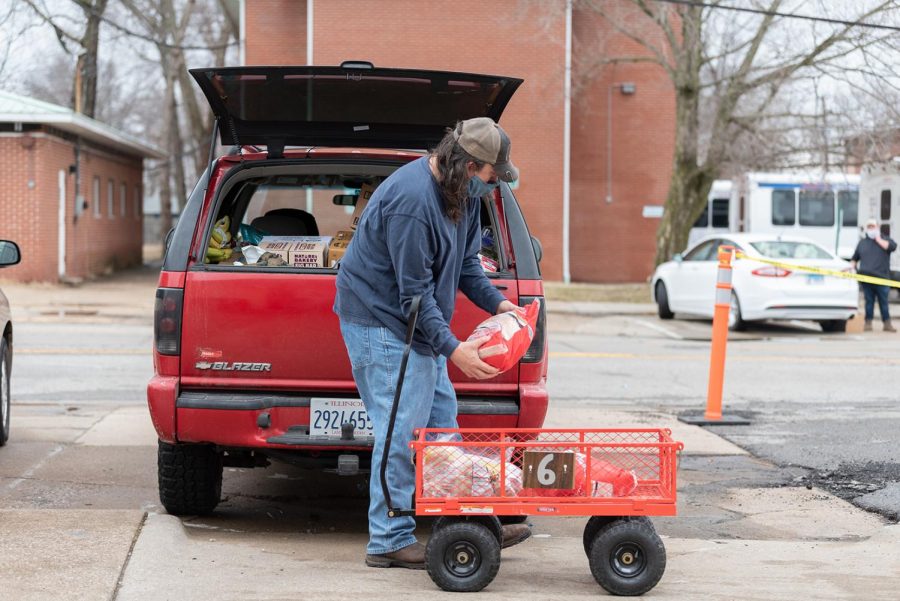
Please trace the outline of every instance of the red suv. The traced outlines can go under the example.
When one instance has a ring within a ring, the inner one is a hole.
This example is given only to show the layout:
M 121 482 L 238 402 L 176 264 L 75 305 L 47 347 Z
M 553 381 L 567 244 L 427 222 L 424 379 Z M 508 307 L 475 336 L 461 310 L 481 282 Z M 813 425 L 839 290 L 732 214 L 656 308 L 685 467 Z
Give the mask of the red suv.
M 210 513 L 220 500 L 223 466 L 264 467 L 271 459 L 350 474 L 368 472 L 372 441 L 370 423 L 357 393 L 333 306 L 338 265 L 327 259 L 352 237 L 352 218 L 364 208 L 365 196 L 398 167 L 423 155 L 458 120 L 484 116 L 498 120 L 521 79 L 461 73 L 374 68 L 370 63 L 345 63 L 338 67 L 246 67 L 191 70 L 216 115 L 213 137 L 232 147 L 229 154 L 213 159 L 190 195 L 176 228 L 169 235 L 156 298 L 154 344 L 155 375 L 148 385 L 148 406 L 159 437 L 158 466 L 160 501 L 174 515 Z M 470 380 L 450 365 L 459 401 L 459 422 L 462 427 L 541 427 L 548 407 L 546 317 L 542 314 L 533 344 L 518 367 L 487 381 Z M 523 306 L 544 295 L 540 272 L 541 245 L 530 233 L 511 189 L 503 182 L 492 200 L 482 205 L 483 264 L 491 282 L 512 301 Z M 463 340 L 487 315 L 460 294 L 450 327 Z M 298 239 L 323 256 L 319 262 L 279 255 L 271 236 L 290 245 Z M 260 247 L 271 251 L 257 261 Z

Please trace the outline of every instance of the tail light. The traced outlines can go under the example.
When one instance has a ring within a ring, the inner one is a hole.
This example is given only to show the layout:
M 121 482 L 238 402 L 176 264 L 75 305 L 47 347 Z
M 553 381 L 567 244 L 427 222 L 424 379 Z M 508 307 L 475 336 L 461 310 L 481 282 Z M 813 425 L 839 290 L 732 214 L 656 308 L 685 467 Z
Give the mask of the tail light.
M 183 299 L 183 290 L 172 288 L 158 288 L 156 294 L 154 320 L 154 341 L 157 352 L 163 355 L 180 355 L 181 328 Z
M 540 296 L 521 296 L 519 300 L 520 306 L 526 306 L 535 300 L 539 300 L 541 304 L 535 334 L 533 340 L 528 350 L 521 360 L 524 363 L 535 363 L 539 362 L 543 359 L 546 327 L 546 306 L 545 299 Z
M 772 266 L 765 266 L 752 271 L 753 275 L 765 277 L 774 277 L 778 278 L 785 277 L 791 274 L 791 271 L 783 268 Z

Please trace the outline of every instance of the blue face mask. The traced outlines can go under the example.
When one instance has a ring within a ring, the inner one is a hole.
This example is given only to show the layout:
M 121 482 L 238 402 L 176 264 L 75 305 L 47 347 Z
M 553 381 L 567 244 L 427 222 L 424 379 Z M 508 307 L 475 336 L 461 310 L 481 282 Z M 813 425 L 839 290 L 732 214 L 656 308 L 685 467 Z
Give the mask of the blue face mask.
M 492 183 L 486 183 L 479 177 L 476 175 L 470 178 L 468 186 L 468 196 L 471 198 L 479 198 L 485 195 L 492 193 L 495 188 L 499 186 L 499 181 Z

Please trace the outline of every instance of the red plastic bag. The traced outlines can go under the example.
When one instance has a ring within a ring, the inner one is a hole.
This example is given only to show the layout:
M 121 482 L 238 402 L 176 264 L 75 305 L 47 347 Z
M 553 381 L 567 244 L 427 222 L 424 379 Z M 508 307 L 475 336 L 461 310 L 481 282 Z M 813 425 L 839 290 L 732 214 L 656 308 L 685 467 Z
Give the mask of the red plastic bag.
M 587 481 L 586 456 L 582 453 L 575 453 L 574 483 L 572 489 L 526 488 L 522 489 L 520 496 L 535 497 L 574 497 L 587 496 Z
M 505 312 L 491 317 L 479 324 L 467 340 L 471 340 L 488 336 L 489 338 L 479 349 L 479 356 L 482 360 L 503 372 L 508 370 L 515 366 L 527 351 L 533 340 L 540 308 L 540 300 L 535 300 L 526 307 L 517 310 Z
M 584 496 L 599 497 L 622 497 L 630 495 L 637 488 L 637 477 L 633 471 L 627 470 L 599 458 L 592 457 L 590 478 L 587 477 L 586 455 L 579 453 L 575 453 L 575 461 L 574 484 L 572 489 L 522 489 L 520 496 L 539 497 L 580 497 Z

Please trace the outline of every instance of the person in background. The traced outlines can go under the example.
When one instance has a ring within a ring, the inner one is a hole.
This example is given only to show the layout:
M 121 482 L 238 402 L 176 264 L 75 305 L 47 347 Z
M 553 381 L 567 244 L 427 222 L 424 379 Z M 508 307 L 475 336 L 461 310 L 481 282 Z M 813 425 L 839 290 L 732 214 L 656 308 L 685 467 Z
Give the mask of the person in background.
M 882 236 L 876 220 L 869 220 L 866 224 L 864 238 L 860 240 L 851 259 L 853 268 L 860 274 L 887 279 L 891 279 L 889 260 L 890 254 L 897 249 L 897 243 L 888 237 Z M 865 320 L 864 331 L 871 331 L 874 312 L 874 303 L 877 296 L 884 332 L 897 332 L 891 322 L 888 302 L 889 286 L 860 282 L 865 298 Z

